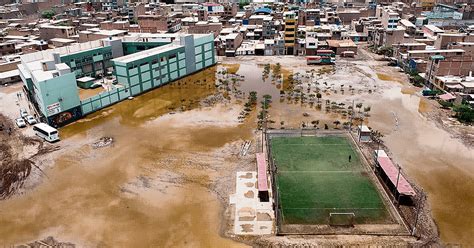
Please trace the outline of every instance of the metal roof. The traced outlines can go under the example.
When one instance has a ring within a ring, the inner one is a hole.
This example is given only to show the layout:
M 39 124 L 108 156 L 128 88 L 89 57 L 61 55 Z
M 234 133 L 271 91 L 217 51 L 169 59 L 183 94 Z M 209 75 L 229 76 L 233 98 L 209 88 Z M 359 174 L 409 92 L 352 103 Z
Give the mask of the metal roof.
M 378 156 L 377 161 L 378 163 L 389 179 L 396 188 L 399 193 L 403 195 L 409 195 L 413 196 L 417 194 L 415 192 L 414 190 L 403 175 L 399 172 L 399 170 L 392 162 L 390 158 L 386 157 L 382 157 Z
M 266 8 L 264 7 L 262 8 L 257 9 L 256 8 L 255 13 L 258 13 L 271 14 L 272 10 L 270 8 Z
M 256 156 L 257 160 L 258 174 L 258 190 L 261 191 L 266 191 L 268 190 L 267 175 L 266 171 L 267 169 L 267 165 L 264 153 L 257 153 Z

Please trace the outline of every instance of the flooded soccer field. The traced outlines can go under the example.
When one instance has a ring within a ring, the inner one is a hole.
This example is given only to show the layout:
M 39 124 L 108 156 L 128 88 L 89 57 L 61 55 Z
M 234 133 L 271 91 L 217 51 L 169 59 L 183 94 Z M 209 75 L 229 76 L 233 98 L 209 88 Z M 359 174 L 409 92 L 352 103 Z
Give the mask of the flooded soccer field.
M 239 247 L 244 245 L 223 237 L 228 234 L 228 211 L 226 203 L 234 188 L 236 171 L 253 167 L 252 158 L 242 159 L 237 156 L 241 145 L 247 140 L 256 140 L 255 131 L 264 94 L 271 97 L 268 108 L 269 128 L 299 128 L 303 125 L 329 129 L 340 128 L 349 120 L 347 112 L 351 106 L 365 116 L 361 121 L 384 133 L 384 141 L 395 159 L 407 173 L 408 177 L 426 190 L 433 215 L 444 243 L 474 244 L 470 231 L 474 228 L 473 217 L 474 191 L 473 150 L 427 119 L 420 112 L 421 99 L 410 86 L 402 85 L 403 75 L 383 68 L 375 61 L 371 64 L 364 61 L 347 61 L 320 72 L 321 67 L 306 67 L 302 59 L 275 59 L 282 64 L 277 72 L 273 65 L 265 77 L 265 59 L 225 59 L 216 66 L 100 111 L 61 129 L 61 149 L 37 163 L 43 170 L 44 174 L 38 172 L 26 186 L 28 190 L 0 203 L 0 244 L 20 244 L 50 236 L 84 246 L 141 247 L 145 246 L 196 247 Z M 102 137 L 113 137 L 112 146 L 95 148 L 90 145 Z M 257 92 L 257 105 L 246 109 L 245 103 L 252 91 Z M 4 99 L 15 93 L 1 92 Z M 316 97 L 316 91 L 320 92 L 321 98 Z M 276 80 L 273 74 L 282 75 Z M 229 75 L 235 72 L 240 77 Z

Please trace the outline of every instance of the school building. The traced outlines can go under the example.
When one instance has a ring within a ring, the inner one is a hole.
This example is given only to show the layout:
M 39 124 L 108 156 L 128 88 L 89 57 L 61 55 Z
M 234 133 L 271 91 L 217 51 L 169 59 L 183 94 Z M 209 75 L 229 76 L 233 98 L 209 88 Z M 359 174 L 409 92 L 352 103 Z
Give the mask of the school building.
M 18 67 L 28 98 L 36 108 L 41 120 L 46 122 L 53 126 L 58 127 L 68 124 L 88 114 L 130 97 L 135 96 L 216 64 L 214 44 L 214 38 L 212 34 L 161 34 L 133 33 L 127 36 L 118 38 L 110 38 L 27 54 L 21 56 L 21 62 Z

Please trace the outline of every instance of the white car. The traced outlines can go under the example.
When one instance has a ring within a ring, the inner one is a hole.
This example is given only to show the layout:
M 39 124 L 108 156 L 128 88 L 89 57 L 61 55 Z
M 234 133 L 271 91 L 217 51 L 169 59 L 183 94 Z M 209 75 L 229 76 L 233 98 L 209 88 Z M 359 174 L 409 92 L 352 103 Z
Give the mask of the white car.
M 26 127 L 26 123 L 25 123 L 24 119 L 20 118 L 17 118 L 15 121 L 17 126 L 20 128 Z
M 26 118 L 28 115 L 28 111 L 27 113 L 26 109 L 22 109 L 24 108 L 20 109 L 20 117 L 22 118 Z
M 33 116 L 29 115 L 27 117 L 26 115 L 26 120 L 29 125 L 33 125 L 37 123 L 37 121 Z

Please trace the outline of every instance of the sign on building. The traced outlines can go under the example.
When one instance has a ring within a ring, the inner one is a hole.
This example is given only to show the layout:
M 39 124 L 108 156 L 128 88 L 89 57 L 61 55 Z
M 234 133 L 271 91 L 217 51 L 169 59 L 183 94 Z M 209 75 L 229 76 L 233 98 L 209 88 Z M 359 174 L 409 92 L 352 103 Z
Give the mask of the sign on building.
M 51 116 L 61 112 L 61 110 L 60 103 L 58 102 L 52 104 L 47 106 L 47 110 L 48 116 Z

